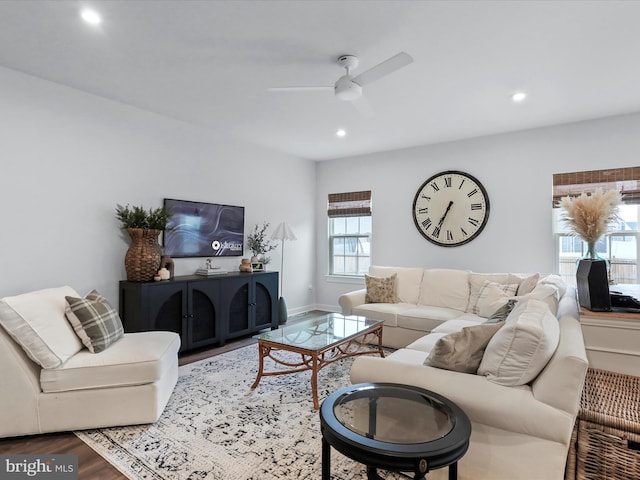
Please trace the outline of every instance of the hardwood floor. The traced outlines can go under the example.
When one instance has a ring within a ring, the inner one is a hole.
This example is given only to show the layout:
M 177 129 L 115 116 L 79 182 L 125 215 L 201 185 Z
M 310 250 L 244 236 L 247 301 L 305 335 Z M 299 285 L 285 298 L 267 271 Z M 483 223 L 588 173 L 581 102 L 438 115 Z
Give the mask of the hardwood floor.
M 71 432 L 48 434 L 0 439 L 0 454 L 70 454 L 78 456 L 78 480 L 122 480 L 127 478 Z M 239 348 L 256 343 L 252 338 L 244 338 L 230 342 L 223 346 L 190 352 L 180 355 L 179 360 L 179 365 L 184 365 L 217 355 Z M 288 324 L 299 322 L 322 312 L 314 311 L 290 317 Z

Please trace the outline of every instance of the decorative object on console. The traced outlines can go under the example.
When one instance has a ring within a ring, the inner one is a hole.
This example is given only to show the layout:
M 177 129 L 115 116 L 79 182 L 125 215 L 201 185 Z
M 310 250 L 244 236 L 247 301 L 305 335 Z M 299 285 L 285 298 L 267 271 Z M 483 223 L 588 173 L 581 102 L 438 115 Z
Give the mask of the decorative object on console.
M 251 260 L 246 258 L 243 258 L 239 267 L 239 271 L 244 272 L 252 272 L 252 269 Z
M 288 318 L 288 313 L 283 291 L 284 263 L 284 244 L 286 240 L 292 241 L 297 240 L 297 238 L 289 226 L 286 222 L 281 222 L 272 234 L 270 239 L 281 241 L 281 259 L 280 280 L 279 293 L 280 291 L 279 302 L 279 324 L 281 325 L 285 324 Z
M 253 254 L 252 263 L 256 262 L 260 262 L 266 265 L 270 262 L 270 258 L 265 255 L 278 247 L 274 245 L 266 238 L 266 231 L 271 223 L 263 222 L 262 226 L 255 225 L 252 232 L 247 235 L 247 246 Z
M 131 243 L 125 257 L 125 267 L 128 281 L 152 281 L 160 266 L 161 260 L 160 247 L 158 243 L 158 237 L 166 225 L 169 217 L 169 212 L 164 208 L 151 209 L 147 210 L 140 206 L 131 207 L 127 204 L 126 206 L 117 205 L 116 212 L 116 217 L 121 223 L 122 228 L 126 228 L 131 239 Z
M 450 247 L 466 244 L 478 236 L 484 228 L 488 220 L 490 208 L 489 198 L 483 185 L 472 175 L 463 172 L 451 170 L 439 173 L 432 176 L 421 185 L 414 198 L 412 212 L 415 226 L 423 237 L 436 245 Z
M 161 258 L 161 265 L 160 263 L 161 268 L 166 268 L 169 272 L 170 276 L 169 277 L 170 279 L 174 278 L 175 274 L 175 267 L 174 262 L 169 255 L 162 255 Z
M 158 271 L 158 275 L 159 275 L 161 280 L 169 280 L 170 278 L 170 274 L 169 270 L 163 267 Z
M 619 219 L 617 211 L 622 199 L 620 192 L 613 190 L 604 191 L 597 187 L 591 195 L 583 193 L 579 196 L 566 196 L 561 198 L 560 207 L 564 210 L 561 216 L 561 220 L 571 234 L 578 236 L 587 244 L 586 254 L 578 260 L 578 266 L 576 276 L 579 302 L 582 307 L 597 311 L 607 311 L 611 309 L 609 297 L 608 279 L 609 263 L 595 252 L 595 244 Z

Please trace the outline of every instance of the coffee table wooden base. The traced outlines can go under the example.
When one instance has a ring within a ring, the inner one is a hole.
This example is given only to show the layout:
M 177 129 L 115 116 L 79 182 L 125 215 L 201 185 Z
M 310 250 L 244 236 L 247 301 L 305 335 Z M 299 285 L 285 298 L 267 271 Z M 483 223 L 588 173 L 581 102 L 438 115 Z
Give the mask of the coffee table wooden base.
M 292 374 L 308 370 L 312 371 L 311 382 L 314 409 L 319 410 L 317 382 L 318 373 L 320 369 L 340 359 L 367 354 L 378 354 L 384 358 L 384 352 L 382 346 L 382 324 L 378 324 L 371 329 L 356 337 L 329 346 L 323 349 L 313 351 L 308 349 L 286 345 L 278 344 L 263 340 L 259 340 L 258 344 L 259 352 L 259 369 L 255 380 L 250 389 L 257 387 L 262 377 Z M 286 361 L 273 354 L 279 351 L 285 351 L 299 353 L 301 358 L 299 362 Z M 279 370 L 265 371 L 264 366 L 267 357 L 277 364 L 288 368 Z M 372 342 L 377 343 L 377 349 L 373 350 L 369 349 L 364 350 L 361 345 Z

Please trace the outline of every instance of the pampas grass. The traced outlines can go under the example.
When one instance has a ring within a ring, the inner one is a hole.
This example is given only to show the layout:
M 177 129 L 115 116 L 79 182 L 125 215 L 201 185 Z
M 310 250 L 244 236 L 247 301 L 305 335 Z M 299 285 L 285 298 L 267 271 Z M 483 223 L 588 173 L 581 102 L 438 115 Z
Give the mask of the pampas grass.
M 560 202 L 560 207 L 565 210 L 560 219 L 571 233 L 578 236 L 588 243 L 595 242 L 608 231 L 613 222 L 618 221 L 618 207 L 622 201 L 621 193 L 615 190 L 603 191 L 601 187 L 596 189 L 590 196 L 584 193 L 577 197 L 563 197 Z

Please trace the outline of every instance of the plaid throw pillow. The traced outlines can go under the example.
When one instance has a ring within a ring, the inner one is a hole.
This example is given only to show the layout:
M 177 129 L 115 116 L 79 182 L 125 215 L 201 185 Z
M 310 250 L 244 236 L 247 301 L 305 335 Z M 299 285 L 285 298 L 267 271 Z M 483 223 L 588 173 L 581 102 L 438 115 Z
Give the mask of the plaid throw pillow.
M 122 323 L 118 314 L 107 302 L 105 298 L 94 289 L 85 298 L 65 297 L 67 303 L 65 313 L 76 333 L 91 353 L 98 353 L 104 350 L 124 335 Z

